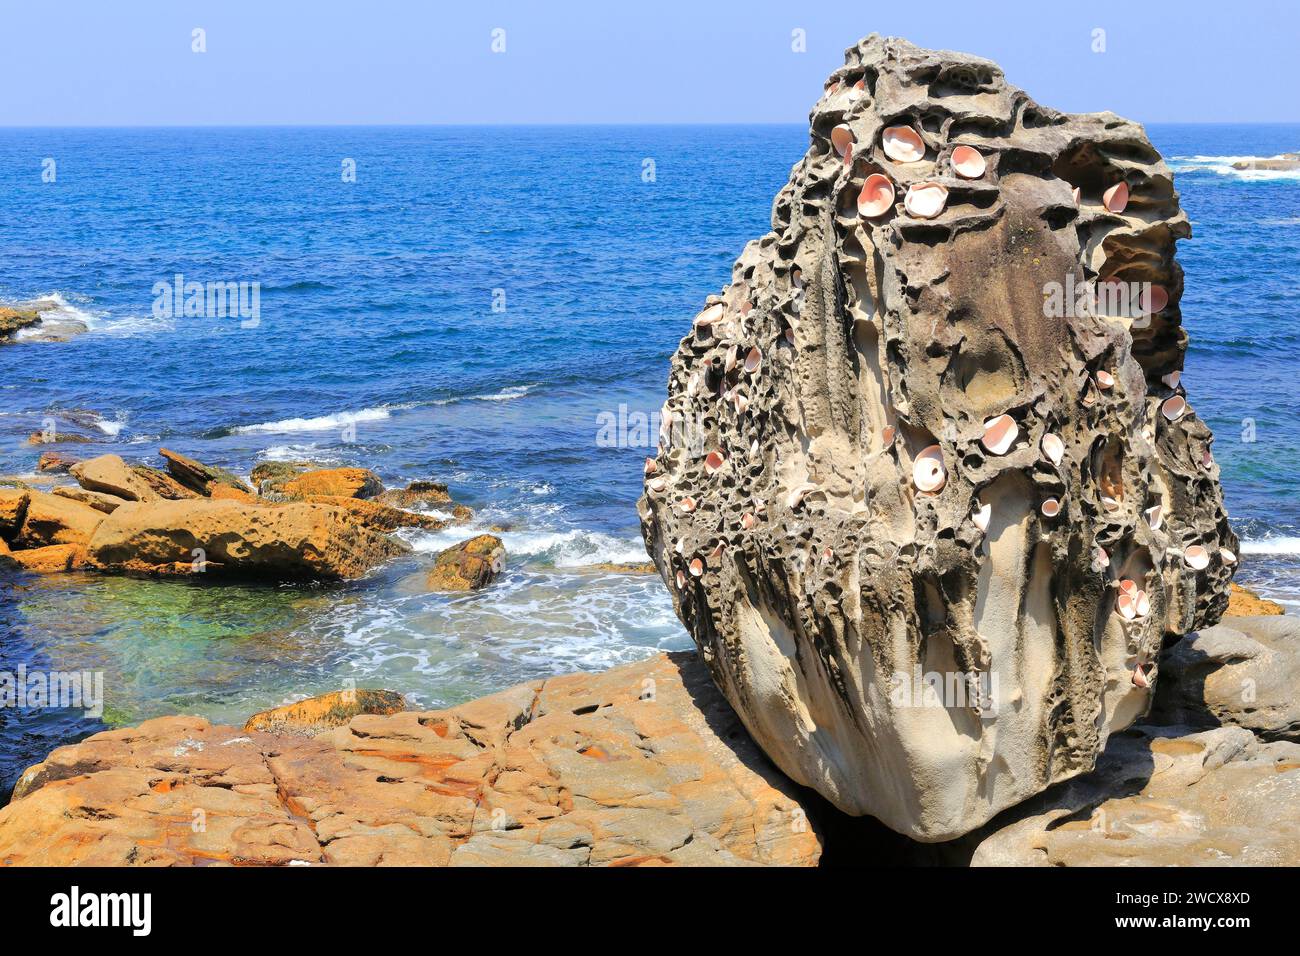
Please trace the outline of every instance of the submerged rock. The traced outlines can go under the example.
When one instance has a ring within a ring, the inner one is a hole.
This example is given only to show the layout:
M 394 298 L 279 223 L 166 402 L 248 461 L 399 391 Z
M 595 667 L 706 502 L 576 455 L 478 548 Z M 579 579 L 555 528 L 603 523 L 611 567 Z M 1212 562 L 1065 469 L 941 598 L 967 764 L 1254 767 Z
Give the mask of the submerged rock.
M 197 573 L 254 577 L 272 580 L 301 578 L 332 579 L 358 577 L 383 562 L 408 550 L 395 540 L 361 526 L 349 513 L 325 505 L 298 503 L 274 506 L 205 499 L 124 504 L 102 520 L 89 544 L 91 563 L 102 570 L 155 575 L 185 575 Z
M 483 534 L 443 550 L 437 557 L 434 566 L 428 573 L 427 584 L 430 589 L 438 591 L 461 591 L 482 589 L 492 582 L 504 567 L 506 552 L 500 539 L 492 535 Z
M 352 865 L 816 865 L 821 841 L 796 788 L 767 765 L 692 655 L 661 655 L 600 674 L 581 674 L 528 683 L 449 710 L 352 717 L 348 725 L 307 740 L 213 725 L 196 717 L 170 717 L 100 734 L 59 750 L 21 776 L 10 805 L 0 810 L 0 865 L 317 864 Z
M 711 296 L 672 360 L 658 455 L 650 461 L 640 511 L 646 544 L 715 680 L 760 744 L 784 771 L 850 814 L 873 814 L 899 832 L 927 842 L 957 837 L 1050 784 L 1091 770 L 1110 733 L 1129 724 L 1149 707 L 1163 637 L 1214 624 L 1226 606 L 1237 544 L 1224 511 L 1209 429 L 1188 406 L 1179 377 L 1187 342 L 1178 305 L 1183 283 L 1173 244 L 1190 233 L 1168 170 L 1139 125 L 1109 113 L 1070 116 L 1035 103 L 987 60 L 872 36 L 851 49 L 812 112 L 811 147 L 775 200 L 771 233 L 747 245 L 722 296 Z
M 352 718 L 362 714 L 387 715 L 403 711 L 407 705 L 404 696 L 394 691 L 357 689 L 323 694 L 255 714 L 246 721 L 243 730 L 299 736 L 315 736 L 323 732 L 349 723 Z

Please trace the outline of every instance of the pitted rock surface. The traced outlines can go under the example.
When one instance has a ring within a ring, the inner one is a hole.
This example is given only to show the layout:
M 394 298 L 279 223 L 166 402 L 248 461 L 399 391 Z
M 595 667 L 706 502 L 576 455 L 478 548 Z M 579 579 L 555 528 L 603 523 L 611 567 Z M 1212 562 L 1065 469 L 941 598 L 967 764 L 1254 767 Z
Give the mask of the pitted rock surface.
M 1162 637 L 1213 625 L 1225 608 L 1238 547 L 1224 511 L 1209 429 L 1190 407 L 1179 375 L 1187 345 L 1179 304 L 1183 283 L 1174 241 L 1191 235 L 1168 169 L 1139 125 L 1109 113 L 1070 116 L 1036 103 L 988 60 L 871 36 L 850 50 L 811 113 L 811 146 L 774 202 L 771 233 L 747 244 L 722 295 L 711 296 L 672 360 L 658 454 L 647 462 L 646 492 L 639 505 L 646 544 L 716 682 L 759 743 L 785 772 L 851 814 L 872 814 L 900 832 L 927 842 L 957 837 L 1057 781 L 1089 771 L 1112 731 L 1127 726 L 1149 707 Z M 884 151 L 885 130 L 911 126 L 919 159 L 899 162 Z M 905 691 L 930 672 L 951 685 L 936 707 Z M 1089 310 L 1079 295 L 1116 284 L 1133 294 Z M 897 201 L 872 207 L 873 196 L 869 176 L 887 177 Z M 924 205 L 946 189 L 940 210 Z

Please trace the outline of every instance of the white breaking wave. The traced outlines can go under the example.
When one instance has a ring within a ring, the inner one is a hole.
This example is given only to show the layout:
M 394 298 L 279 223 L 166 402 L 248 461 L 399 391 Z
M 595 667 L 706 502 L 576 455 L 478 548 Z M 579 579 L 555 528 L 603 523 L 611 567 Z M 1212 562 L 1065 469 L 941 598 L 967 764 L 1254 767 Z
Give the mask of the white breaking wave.
M 600 532 L 580 529 L 565 531 L 491 532 L 501 539 L 510 558 L 539 561 L 556 567 L 575 568 L 600 564 L 618 564 L 643 563 L 649 561 L 644 544 L 640 538 L 622 538 Z M 411 542 L 414 550 L 423 553 L 434 553 L 454 545 L 477 533 L 489 532 L 486 527 L 454 526 L 439 532 L 421 534 Z
M 463 397 L 443 399 L 432 402 L 433 405 L 446 405 L 466 401 L 507 401 L 523 397 L 536 388 L 536 384 L 507 387 L 496 393 L 478 395 Z
M 311 418 L 294 418 L 271 422 L 235 427 L 231 429 L 232 434 L 271 433 L 288 433 L 336 430 L 355 423 L 383 420 L 390 417 L 392 410 L 388 407 L 380 407 L 351 412 L 344 412 Z
M 1174 172 L 1188 172 L 1198 170 L 1210 171 L 1219 175 L 1235 177 L 1244 180 L 1264 181 L 1269 180 L 1300 180 L 1300 170 L 1236 169 L 1232 164 L 1240 162 L 1251 162 L 1276 157 L 1263 157 L 1247 155 L 1231 156 L 1194 155 L 1173 157 L 1168 160 Z
M 1284 555 L 1300 555 L 1300 537 L 1278 537 L 1252 541 L 1240 541 L 1240 549 L 1243 554 Z

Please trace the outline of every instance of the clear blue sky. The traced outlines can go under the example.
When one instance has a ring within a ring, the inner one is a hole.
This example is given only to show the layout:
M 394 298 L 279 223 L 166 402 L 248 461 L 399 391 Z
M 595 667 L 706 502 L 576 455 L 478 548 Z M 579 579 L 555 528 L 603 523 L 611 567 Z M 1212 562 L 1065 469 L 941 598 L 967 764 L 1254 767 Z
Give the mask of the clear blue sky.
M 489 2 L 485 0 L 314 0 L 0 0 L 0 125 L 414 124 L 435 123 L 802 122 L 845 48 L 870 31 L 904 36 L 921 45 L 963 50 L 996 60 L 1014 83 L 1045 104 L 1070 111 L 1109 109 L 1140 121 L 1300 121 L 1300 4 L 1291 0 L 1022 2 L 1018 0 L 846 0 L 828 3 L 703 0 Z M 206 29 L 207 53 L 191 53 L 191 30 Z M 807 52 L 791 52 L 791 30 L 806 30 Z M 491 52 L 491 30 L 506 30 L 506 53 Z M 1106 30 L 1106 53 L 1092 52 L 1094 27 Z

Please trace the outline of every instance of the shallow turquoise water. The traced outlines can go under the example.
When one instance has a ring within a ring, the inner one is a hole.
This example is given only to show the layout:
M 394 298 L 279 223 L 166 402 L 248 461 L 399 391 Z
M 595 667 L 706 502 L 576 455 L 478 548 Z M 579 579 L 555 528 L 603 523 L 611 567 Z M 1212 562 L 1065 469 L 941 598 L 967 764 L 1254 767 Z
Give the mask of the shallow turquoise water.
M 658 579 L 592 572 L 596 562 L 644 560 L 634 510 L 645 447 L 598 445 L 599 414 L 658 410 L 672 350 L 705 294 L 721 288 L 743 243 L 767 230 L 772 198 L 807 145 L 803 126 L 755 127 L 97 130 L 0 130 L 1 299 L 59 294 L 63 316 L 88 321 L 92 330 L 65 343 L 33 343 L 0 349 L 0 474 L 30 472 L 37 454 L 23 439 L 59 409 L 92 409 L 103 450 L 154 463 L 159 443 L 245 474 L 261 459 L 300 457 L 374 467 L 390 485 L 433 476 L 478 510 L 480 527 L 504 522 L 511 564 L 505 579 L 486 593 L 452 598 L 421 593 L 418 554 L 363 581 L 334 587 L 222 587 L 77 576 L 5 581 L 0 589 L 0 652 L 4 665 L 104 671 L 110 723 L 184 711 L 237 722 L 255 710 L 350 681 L 402 690 L 423 706 L 450 704 L 545 673 L 603 666 L 690 644 Z M 1300 250 L 1300 181 L 1294 176 L 1251 177 L 1232 172 L 1225 158 L 1300 149 L 1299 126 L 1152 126 L 1150 134 L 1172 164 L 1196 237 L 1180 247 L 1188 285 L 1182 306 L 1192 341 L 1185 378 L 1191 401 L 1217 432 L 1216 454 L 1245 552 L 1242 576 L 1285 600 L 1300 599 L 1300 433 L 1293 387 L 1300 361 L 1300 324 L 1292 312 Z M 180 273 L 193 280 L 261 282 L 260 324 L 244 329 L 236 319 L 153 317 L 154 284 Z M 0 711 L 0 793 L 18 770 L 73 734 L 103 725 L 61 713 Z M 422 554 L 464 535 L 409 535 Z M 43 158 L 57 160 L 57 183 L 41 182 Z M 342 181 L 342 161 L 356 160 L 356 183 Z M 1250 420 L 1257 441 L 1240 440 Z

